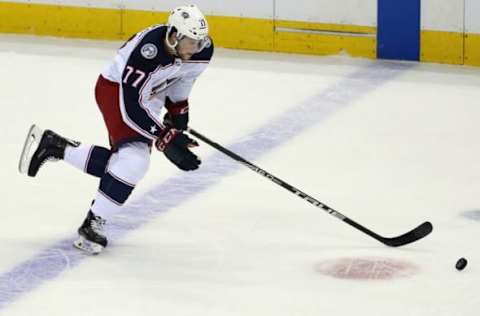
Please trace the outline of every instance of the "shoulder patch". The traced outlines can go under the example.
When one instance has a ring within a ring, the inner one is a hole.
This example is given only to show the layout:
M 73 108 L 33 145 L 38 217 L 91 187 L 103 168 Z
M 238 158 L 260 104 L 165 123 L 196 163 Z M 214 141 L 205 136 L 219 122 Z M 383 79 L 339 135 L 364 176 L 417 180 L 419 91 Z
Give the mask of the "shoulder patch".
M 142 56 L 147 59 L 153 59 L 157 56 L 158 52 L 158 47 L 151 43 L 147 43 L 142 46 L 140 51 Z

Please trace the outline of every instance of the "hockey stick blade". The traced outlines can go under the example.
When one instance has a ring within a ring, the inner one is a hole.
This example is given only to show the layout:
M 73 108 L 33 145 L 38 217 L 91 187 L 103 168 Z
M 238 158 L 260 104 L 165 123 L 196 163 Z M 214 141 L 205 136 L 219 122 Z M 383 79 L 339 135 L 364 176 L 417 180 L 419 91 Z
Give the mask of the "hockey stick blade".
M 399 236 L 390 238 L 382 236 L 361 225 L 353 220 L 349 218 L 344 216 L 341 220 L 354 227 L 384 244 L 391 247 L 398 247 L 412 243 L 418 240 L 423 238 L 428 235 L 433 231 L 433 225 L 428 221 L 423 223 L 417 227 L 410 231 L 406 233 Z
M 397 247 L 409 244 L 414 242 L 425 237 L 430 234 L 433 230 L 433 225 L 427 221 L 410 231 L 402 235 L 397 237 L 389 238 L 381 237 L 380 241 L 389 246 L 393 247 Z

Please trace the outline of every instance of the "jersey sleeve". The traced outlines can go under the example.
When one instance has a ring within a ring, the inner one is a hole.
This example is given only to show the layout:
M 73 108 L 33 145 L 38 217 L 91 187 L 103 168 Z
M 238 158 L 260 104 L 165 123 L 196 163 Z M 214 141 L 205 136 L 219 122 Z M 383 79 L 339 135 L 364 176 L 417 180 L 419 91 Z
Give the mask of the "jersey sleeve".
M 121 85 L 121 95 L 120 102 L 122 118 L 127 125 L 142 135 L 150 139 L 155 140 L 164 127 L 157 117 L 146 107 L 143 104 L 141 99 L 145 97 L 142 92 L 143 87 L 148 80 L 151 74 L 163 68 L 171 66 L 174 62 L 174 58 L 166 54 L 163 47 L 164 30 L 161 28 L 153 28 L 155 29 L 145 31 L 145 34 L 141 34 L 141 39 L 137 40 L 136 45 L 129 55 L 122 73 L 120 87 Z

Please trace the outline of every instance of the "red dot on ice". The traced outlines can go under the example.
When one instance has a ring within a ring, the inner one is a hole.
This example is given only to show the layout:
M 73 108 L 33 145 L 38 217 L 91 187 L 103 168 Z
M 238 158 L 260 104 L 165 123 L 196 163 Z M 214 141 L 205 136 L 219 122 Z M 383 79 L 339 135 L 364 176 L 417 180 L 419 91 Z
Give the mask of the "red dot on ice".
M 399 277 L 407 277 L 413 275 L 417 271 L 417 267 L 411 263 L 395 259 L 385 258 L 341 258 L 324 261 L 315 265 L 315 271 L 333 277 L 343 279 L 372 280 L 380 280 L 391 279 Z

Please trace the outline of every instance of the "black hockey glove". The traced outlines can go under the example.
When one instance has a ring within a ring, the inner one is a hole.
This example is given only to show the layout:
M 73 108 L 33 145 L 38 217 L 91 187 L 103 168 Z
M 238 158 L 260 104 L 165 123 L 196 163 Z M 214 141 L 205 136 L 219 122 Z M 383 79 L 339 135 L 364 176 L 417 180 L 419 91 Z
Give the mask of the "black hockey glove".
M 186 130 L 188 126 L 189 116 L 189 109 L 188 100 L 178 102 L 174 103 L 167 97 L 165 101 L 165 106 L 168 111 L 164 117 L 164 123 L 175 128 L 179 130 Z
M 167 158 L 179 168 L 182 170 L 187 171 L 196 170 L 201 163 L 200 159 L 188 148 L 190 148 L 199 146 L 197 142 L 189 137 L 181 131 L 167 126 L 155 143 L 158 150 L 163 152 Z

